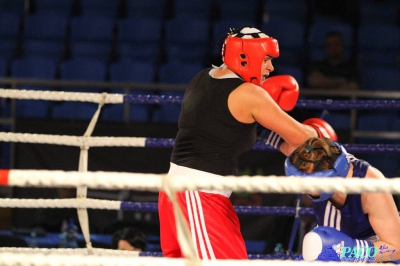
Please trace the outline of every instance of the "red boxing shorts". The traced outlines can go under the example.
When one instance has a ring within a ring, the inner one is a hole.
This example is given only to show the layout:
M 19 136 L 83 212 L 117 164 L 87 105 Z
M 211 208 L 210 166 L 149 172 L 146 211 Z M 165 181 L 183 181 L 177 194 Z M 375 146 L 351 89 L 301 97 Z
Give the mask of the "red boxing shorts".
M 185 191 L 177 193 L 177 200 L 187 221 L 192 238 L 195 243 L 199 257 L 204 260 L 221 259 L 248 259 L 246 248 L 240 229 L 240 225 L 238 217 L 229 198 L 221 194 L 217 193 L 198 191 Z M 160 191 L 158 202 L 160 226 L 160 235 L 162 251 L 165 257 L 182 258 L 184 257 L 178 242 L 176 226 L 172 202 L 170 202 L 165 192 Z

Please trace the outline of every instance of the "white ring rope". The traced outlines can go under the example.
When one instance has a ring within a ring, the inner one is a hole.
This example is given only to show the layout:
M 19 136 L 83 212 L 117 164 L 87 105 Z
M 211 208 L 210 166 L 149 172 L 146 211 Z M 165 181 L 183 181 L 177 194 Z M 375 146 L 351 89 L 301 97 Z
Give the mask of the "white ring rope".
M 109 200 L 105 200 L 86 198 L 79 198 L 57 199 L 20 199 L 2 198 L 0 201 L 0 207 L 3 208 L 86 208 L 95 209 L 116 210 L 120 210 L 121 201 Z
M 40 100 L 63 101 L 71 101 L 88 102 L 99 103 L 103 101 L 105 95 L 104 103 L 109 103 L 114 104 L 119 103 L 123 103 L 123 94 L 94 93 L 73 92 L 57 91 L 49 91 L 29 90 L 7 89 L 0 89 L 0 97 L 4 98 L 21 99 L 26 100 L 30 99 L 35 100 Z
M 141 266 L 167 266 L 171 265 L 176 266 L 237 266 L 241 266 L 245 265 L 254 266 L 258 265 L 291 266 L 310 266 L 339 265 L 337 262 L 310 262 L 302 261 L 280 260 L 224 260 L 194 261 L 182 259 L 155 257 L 136 257 L 133 253 L 131 257 L 123 256 L 110 256 L 109 254 L 98 256 L 79 254 L 53 254 L 53 252 L 47 254 L 33 253 L 37 249 L 28 249 L 32 252 L 24 252 L 22 257 L 20 253 L 6 252 L 0 252 L 0 265 L 3 266 L 75 266 L 117 266 L 121 265 L 126 266 L 130 265 Z M 340 261 L 340 266 L 354 266 L 354 263 L 350 262 L 341 262 Z M 381 264 L 375 263 L 371 263 L 368 265 L 377 266 L 381 266 Z
M 145 145 L 146 138 L 142 137 L 92 137 L 78 136 L 56 135 L 42 134 L 20 133 L 4 132 L 0 132 L 0 141 L 9 142 L 36 143 L 45 144 L 62 145 L 82 147 L 82 146 L 89 147 L 87 146 L 94 147 L 144 147 Z
M 0 252 L 17 253 L 24 254 L 28 253 L 29 254 L 36 253 L 34 254 L 50 255 L 54 254 L 54 255 L 58 254 L 63 255 L 61 254 L 68 255 L 89 255 L 86 248 L 27 248 L 5 247 L 0 247 Z M 100 256 L 104 256 L 135 257 L 139 257 L 139 251 L 129 251 L 109 249 L 97 248 L 93 248 L 93 255 Z M 2 264 L 0 259 L 0 266 Z
M 336 192 L 349 193 L 382 192 L 396 194 L 400 194 L 400 178 L 381 179 L 369 179 L 317 178 L 286 177 L 268 176 L 229 176 L 218 178 L 191 178 L 187 176 L 177 175 L 132 173 L 116 172 L 86 172 L 51 170 L 2 170 L 0 176 L 1 184 L 10 186 L 27 187 L 71 187 L 86 186 L 93 189 L 124 190 L 131 189 L 137 190 L 154 191 L 165 190 L 165 185 L 174 191 L 210 189 L 215 190 L 230 190 L 244 192 L 279 193 L 298 193 L 303 191 L 318 192 Z

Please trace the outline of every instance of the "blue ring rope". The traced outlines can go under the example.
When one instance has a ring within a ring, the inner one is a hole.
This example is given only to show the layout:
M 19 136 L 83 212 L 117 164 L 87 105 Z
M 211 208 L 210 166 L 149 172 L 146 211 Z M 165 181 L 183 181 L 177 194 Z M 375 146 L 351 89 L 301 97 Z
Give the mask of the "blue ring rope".
M 298 100 L 296 107 L 300 108 L 332 110 L 357 109 L 400 109 L 400 100 L 360 100 L 356 101 L 352 100 L 333 100 L 329 99 L 327 100 Z M 167 104 L 178 105 L 182 103 L 182 96 L 154 95 L 143 95 L 125 94 L 123 100 L 128 103 L 145 104 Z M 352 153 L 361 152 L 400 152 L 400 144 L 344 144 L 344 146 L 348 152 Z M 166 148 L 172 148 L 174 143 L 174 139 L 150 138 L 146 138 L 145 147 Z M 274 148 L 261 141 L 257 141 L 252 150 L 275 150 Z
M 324 100 L 305 100 L 299 99 L 294 107 L 304 109 L 313 109 L 336 110 L 342 110 L 355 109 L 359 110 L 382 109 L 400 109 L 400 100 L 334 100 L 330 99 Z M 123 103 L 148 104 L 159 104 L 174 105 L 178 105 L 182 104 L 183 96 L 161 95 L 152 95 L 148 94 L 144 95 L 138 94 L 125 94 L 123 97 Z
M 376 153 L 387 152 L 392 152 L 396 153 L 400 152 L 400 144 L 343 144 L 346 150 L 351 153 L 362 152 L 372 152 Z M 145 147 L 162 148 L 172 148 L 174 144 L 174 139 L 170 138 L 146 138 L 145 143 Z M 253 147 L 253 150 L 265 150 L 276 151 L 276 149 L 262 141 L 257 141 Z
M 289 216 L 296 216 L 296 207 L 278 206 L 234 206 L 235 210 L 238 214 L 266 215 Z M 158 212 L 158 204 L 155 202 L 134 202 L 122 201 L 120 206 L 120 210 L 137 211 Z M 310 217 L 315 215 L 315 214 L 312 208 L 304 208 L 300 207 L 299 210 L 298 215 L 302 217 Z

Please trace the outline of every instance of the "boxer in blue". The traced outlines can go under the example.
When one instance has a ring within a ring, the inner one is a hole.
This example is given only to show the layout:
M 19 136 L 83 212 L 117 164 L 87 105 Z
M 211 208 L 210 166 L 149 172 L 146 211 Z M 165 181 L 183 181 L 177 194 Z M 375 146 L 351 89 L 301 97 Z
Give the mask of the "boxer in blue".
M 303 240 L 302 255 L 303 259 L 307 261 L 319 260 L 324 261 L 378 262 L 393 262 L 400 265 L 400 219 L 399 214 L 391 194 L 383 193 L 363 193 L 359 194 L 327 193 L 316 193 L 306 192 L 312 201 L 312 206 L 316 214 L 318 226 L 310 232 L 306 234 Z M 350 154 L 338 143 L 326 138 L 311 138 L 307 140 L 288 157 L 285 162 L 285 172 L 287 176 L 314 177 L 372 178 L 379 179 L 385 178 L 381 172 L 367 162 L 356 158 Z

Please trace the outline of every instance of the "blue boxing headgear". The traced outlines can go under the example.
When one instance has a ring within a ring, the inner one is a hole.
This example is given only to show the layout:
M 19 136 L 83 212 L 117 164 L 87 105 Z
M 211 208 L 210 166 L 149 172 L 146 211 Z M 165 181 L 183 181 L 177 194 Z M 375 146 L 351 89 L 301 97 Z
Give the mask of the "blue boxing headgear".
M 344 147 L 336 142 L 332 141 L 335 147 L 337 147 L 341 153 L 336 158 L 331 168 L 327 170 L 319 170 L 318 164 L 325 158 L 323 158 L 318 161 L 312 161 L 304 160 L 299 158 L 298 162 L 294 165 L 290 163 L 290 158 L 294 154 L 300 152 L 298 147 L 285 161 L 285 174 L 288 176 L 313 177 L 341 177 L 346 178 L 350 168 L 350 162 L 348 158 L 347 153 Z M 298 168 L 302 162 L 308 162 L 312 163 L 316 165 L 315 172 L 311 173 L 306 173 L 298 170 Z M 322 201 L 327 200 L 335 193 L 322 193 L 318 199 L 312 198 L 314 202 L 315 201 Z

